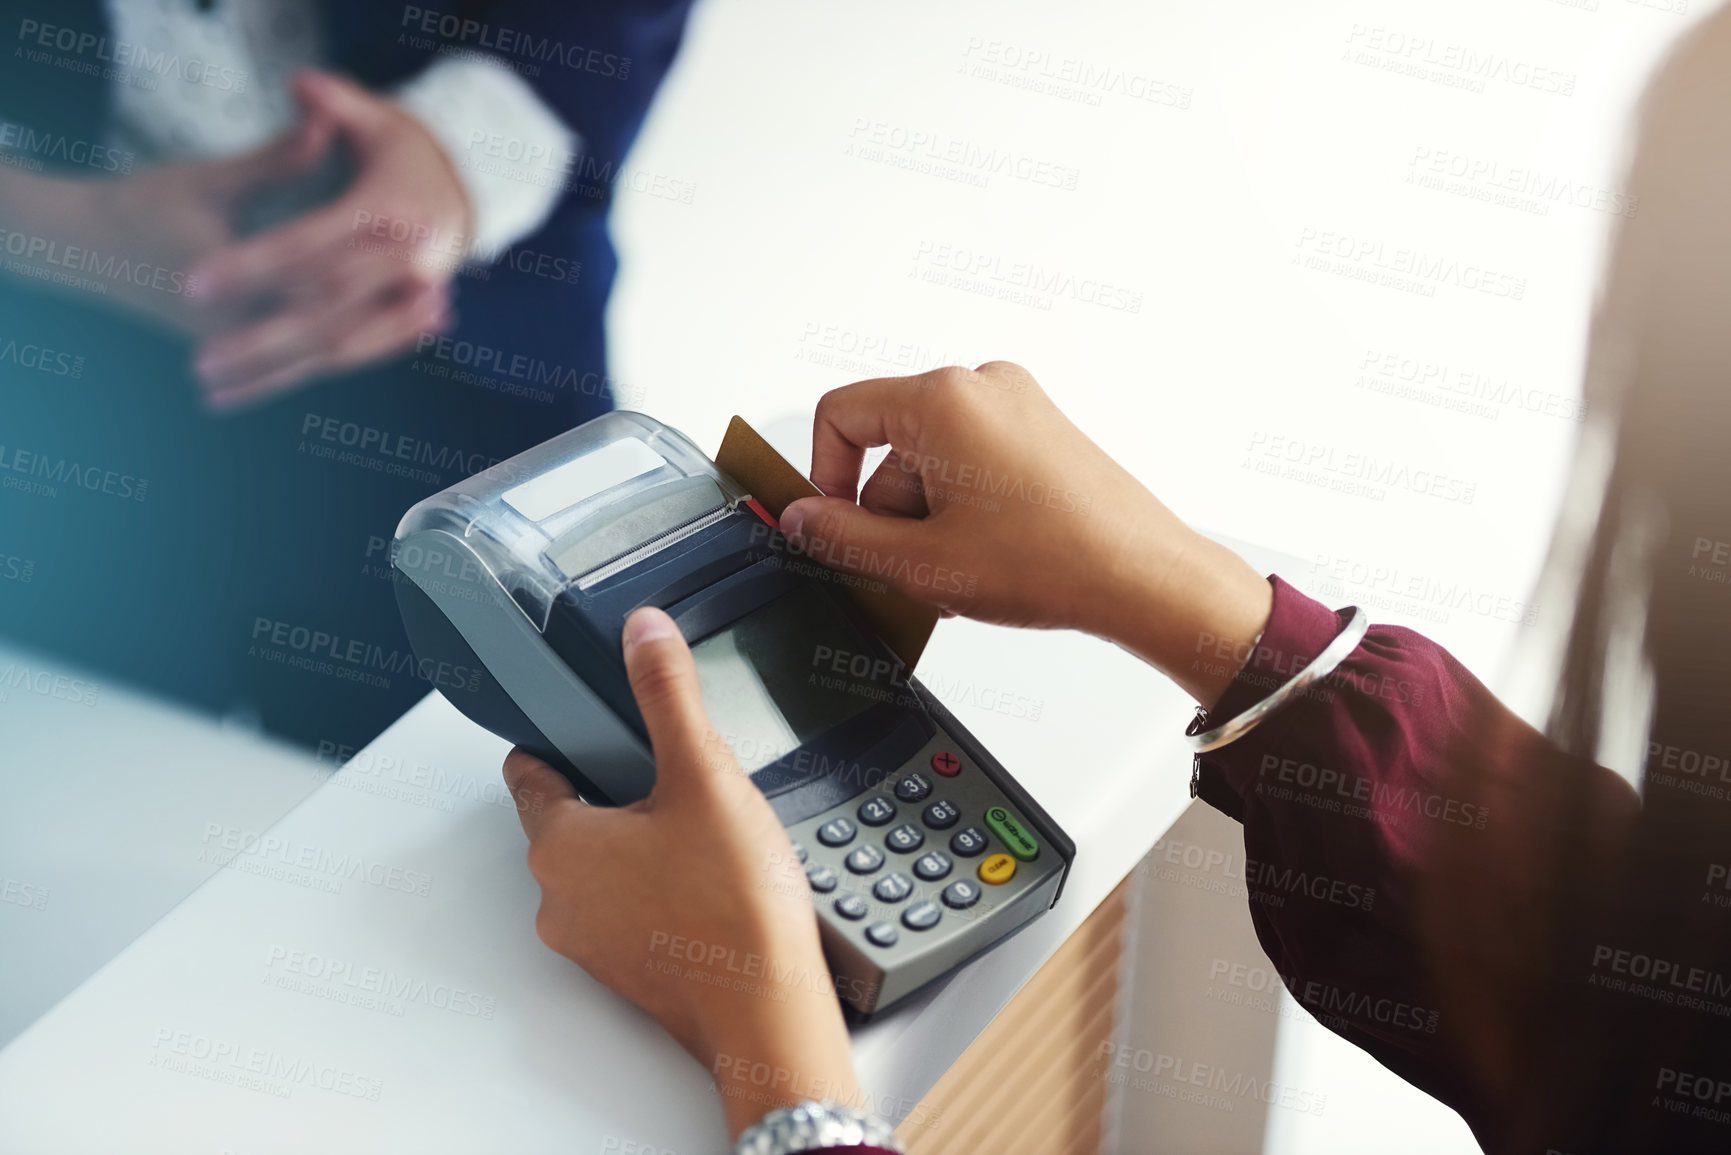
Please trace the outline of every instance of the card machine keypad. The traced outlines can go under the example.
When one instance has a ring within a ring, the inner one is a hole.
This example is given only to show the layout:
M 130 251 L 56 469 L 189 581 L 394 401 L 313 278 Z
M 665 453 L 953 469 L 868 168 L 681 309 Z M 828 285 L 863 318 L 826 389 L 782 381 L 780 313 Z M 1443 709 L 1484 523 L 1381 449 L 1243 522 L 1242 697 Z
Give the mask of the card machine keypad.
M 952 954 L 960 942 L 989 933 L 994 919 L 1013 920 L 1057 883 L 1067 865 L 1058 853 L 1046 853 L 1018 815 L 1016 805 L 982 768 L 968 764 L 942 737 L 864 794 L 788 828 L 799 850 L 833 963 L 843 944 L 862 957 L 852 978 L 891 982 L 912 966 L 916 973 Z

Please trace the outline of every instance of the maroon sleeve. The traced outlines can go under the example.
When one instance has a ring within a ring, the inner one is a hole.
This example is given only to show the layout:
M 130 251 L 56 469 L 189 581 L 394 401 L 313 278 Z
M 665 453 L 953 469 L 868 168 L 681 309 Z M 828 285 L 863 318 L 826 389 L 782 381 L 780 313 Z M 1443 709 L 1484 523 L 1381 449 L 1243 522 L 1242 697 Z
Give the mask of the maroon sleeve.
M 1292 996 L 1326 1027 L 1369 1052 L 1398 1075 L 1454 1107 L 1472 1123 L 1481 1113 L 1439 1030 L 1439 1004 L 1414 918 L 1415 884 L 1426 869 L 1429 851 L 1442 831 L 1484 829 L 1489 809 L 1451 778 L 1444 756 L 1460 727 L 1488 712 L 1507 713 L 1481 683 L 1439 646 L 1405 627 L 1375 626 L 1333 674 L 1269 716 L 1242 739 L 1197 759 L 1195 794 L 1244 825 L 1243 880 L 1258 938 Z M 1292 679 L 1344 628 L 1347 619 L 1272 576 L 1273 611 L 1263 635 L 1222 700 L 1191 731 L 1227 721 Z

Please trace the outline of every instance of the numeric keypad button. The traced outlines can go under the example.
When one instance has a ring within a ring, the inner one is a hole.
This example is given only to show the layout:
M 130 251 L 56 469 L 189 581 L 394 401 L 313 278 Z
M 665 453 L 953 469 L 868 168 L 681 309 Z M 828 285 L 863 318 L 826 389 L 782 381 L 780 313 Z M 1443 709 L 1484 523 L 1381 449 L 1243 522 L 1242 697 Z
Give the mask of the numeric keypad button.
M 882 877 L 873 887 L 873 893 L 881 902 L 892 903 L 902 901 L 912 893 L 913 887 L 912 881 L 904 874 L 897 872 Z
M 922 815 L 923 822 L 929 827 L 940 830 L 954 826 L 960 817 L 960 809 L 953 803 L 945 798 L 934 802 L 926 807 Z
M 895 788 L 896 797 L 902 801 L 911 803 L 921 801 L 932 792 L 932 782 L 925 776 L 917 772 L 909 774 L 898 783 Z
M 835 890 L 839 882 L 839 875 L 832 867 L 825 865 L 815 865 L 808 868 L 806 873 L 810 887 L 817 893 L 827 893 Z
M 832 908 L 842 917 L 852 921 L 856 921 L 864 917 L 868 912 L 868 904 L 857 894 L 847 893 L 837 897 Z
M 966 909 L 978 902 L 983 893 L 983 887 L 978 883 L 970 879 L 959 879 L 945 887 L 941 896 L 944 904 L 954 909 Z
M 907 908 L 903 913 L 901 920 L 904 926 L 916 931 L 926 931 L 937 925 L 942 916 L 942 911 L 935 903 L 928 901 L 921 901 Z
M 874 796 L 859 806 L 857 813 L 859 820 L 868 826 L 876 827 L 885 825 L 896 817 L 897 811 L 895 804 L 886 797 Z
M 898 853 L 911 853 L 923 846 L 925 839 L 924 833 L 917 827 L 908 822 L 888 831 L 885 837 L 885 847 Z
M 837 847 L 845 845 L 854 838 L 857 828 L 851 820 L 844 817 L 839 817 L 830 820 L 821 825 L 817 832 L 818 839 L 824 846 Z
M 900 934 L 892 923 L 885 921 L 880 921 L 867 928 L 865 935 L 869 942 L 879 947 L 886 948 L 896 945 Z
M 883 851 L 871 844 L 865 844 L 848 853 L 845 859 L 846 866 L 853 873 L 862 875 L 872 873 L 881 867 L 886 860 Z
M 941 852 L 933 850 L 924 854 L 914 863 L 914 872 L 921 880 L 930 882 L 942 879 L 951 872 L 953 864 L 949 857 Z
M 960 857 L 974 857 L 984 852 L 988 844 L 987 836 L 978 827 L 970 826 L 955 833 L 950 840 L 950 850 Z

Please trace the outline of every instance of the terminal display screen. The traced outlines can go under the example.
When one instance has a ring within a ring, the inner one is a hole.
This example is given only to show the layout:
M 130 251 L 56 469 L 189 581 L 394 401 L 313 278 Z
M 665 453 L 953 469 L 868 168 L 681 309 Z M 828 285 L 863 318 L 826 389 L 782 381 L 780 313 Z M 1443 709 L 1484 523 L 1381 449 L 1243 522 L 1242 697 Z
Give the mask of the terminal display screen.
M 693 647 L 705 706 L 712 722 L 748 774 L 771 764 L 874 705 L 878 687 L 871 681 L 834 674 L 834 654 L 862 650 L 853 628 L 821 587 L 805 586 L 757 610 Z

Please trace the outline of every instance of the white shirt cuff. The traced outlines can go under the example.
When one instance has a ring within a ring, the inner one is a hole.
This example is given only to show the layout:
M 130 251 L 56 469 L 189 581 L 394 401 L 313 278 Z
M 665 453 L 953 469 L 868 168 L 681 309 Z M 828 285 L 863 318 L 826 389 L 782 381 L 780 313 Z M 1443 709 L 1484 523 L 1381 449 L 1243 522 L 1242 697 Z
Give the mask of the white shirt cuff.
M 398 90 L 395 100 L 422 123 L 445 150 L 469 199 L 474 225 L 465 250 L 469 260 L 490 264 L 510 246 L 533 232 L 547 220 L 562 193 L 581 141 L 518 74 L 495 58 L 479 53 L 439 58 Z

